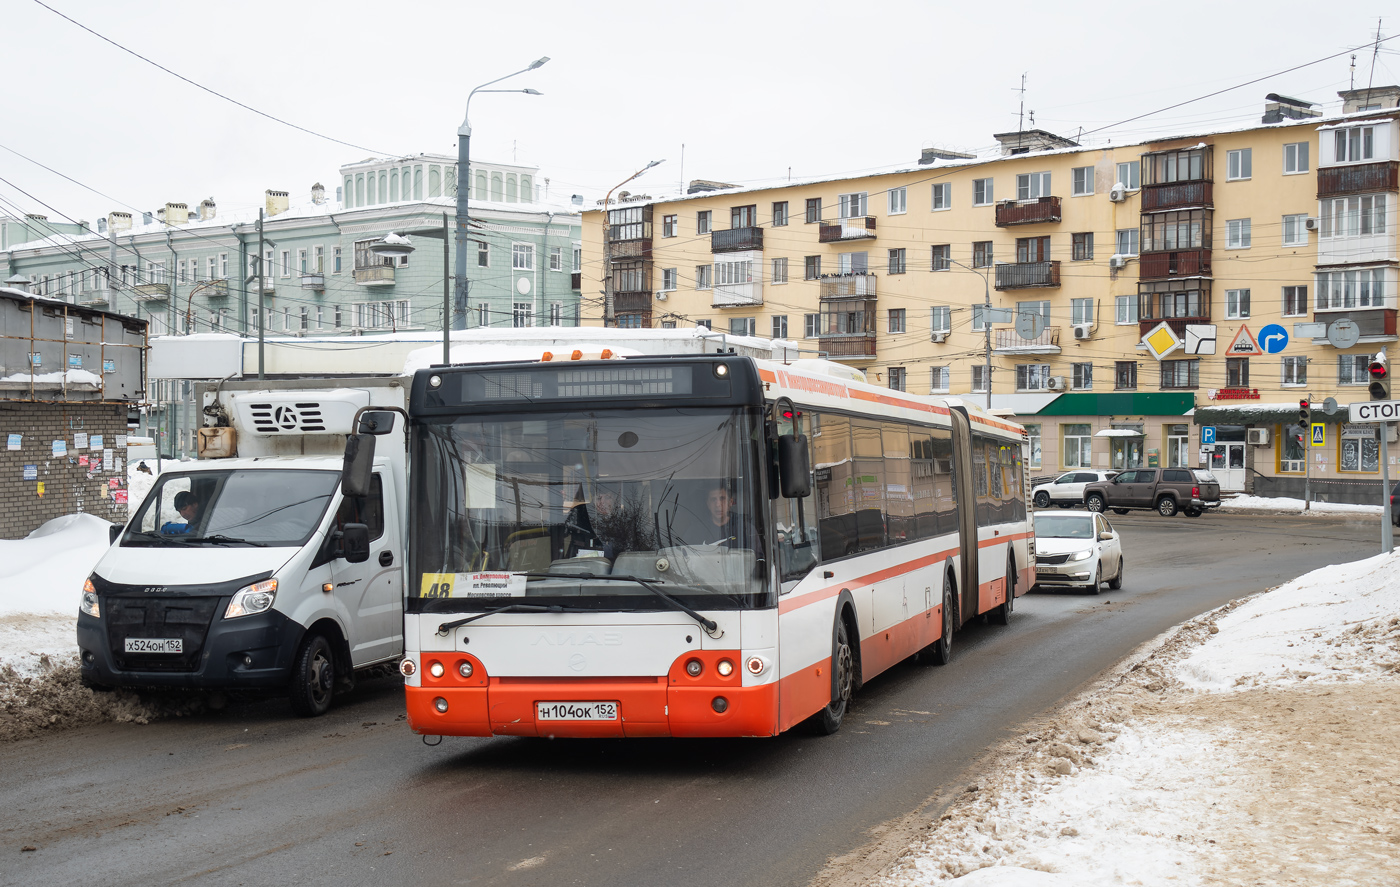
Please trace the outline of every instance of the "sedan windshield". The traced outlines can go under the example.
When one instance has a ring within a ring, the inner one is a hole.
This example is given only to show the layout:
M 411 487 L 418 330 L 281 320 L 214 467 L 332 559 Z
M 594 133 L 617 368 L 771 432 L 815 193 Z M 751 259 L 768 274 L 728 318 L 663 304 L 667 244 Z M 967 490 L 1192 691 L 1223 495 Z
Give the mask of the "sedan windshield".
M 162 474 L 123 537 L 122 546 L 301 546 L 317 528 L 339 482 L 339 472 L 318 470 L 240 469 L 228 471 L 206 471 Z
M 1037 515 L 1034 526 L 1036 537 L 1078 539 L 1094 539 L 1093 518 L 1085 515 Z

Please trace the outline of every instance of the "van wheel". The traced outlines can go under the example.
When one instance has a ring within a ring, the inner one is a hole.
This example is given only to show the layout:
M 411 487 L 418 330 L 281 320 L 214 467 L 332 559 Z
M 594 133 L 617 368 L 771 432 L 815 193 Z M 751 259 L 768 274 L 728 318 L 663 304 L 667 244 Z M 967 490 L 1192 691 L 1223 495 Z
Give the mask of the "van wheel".
M 812 725 L 820 735 L 830 735 L 838 731 L 843 721 L 854 690 L 854 658 L 846 620 L 838 613 L 833 642 L 832 668 L 834 683 L 832 701 L 812 719 Z
M 989 619 L 993 624 L 1005 626 L 1009 624 L 1014 607 L 1015 591 L 1015 573 L 1012 560 L 1008 560 L 1004 582 L 1005 598 L 1004 602 L 989 613 Z
M 1157 511 L 1164 517 L 1172 517 L 1177 513 L 1178 509 L 1177 504 L 1175 499 L 1169 496 L 1164 496 L 1158 503 Z
M 1086 506 L 1089 511 L 1097 513 L 1102 513 L 1105 509 L 1105 500 L 1101 494 L 1095 493 L 1089 495 L 1086 499 Z
M 330 707 L 335 684 L 334 655 L 330 644 L 324 636 L 318 633 L 312 633 L 305 638 L 294 661 L 293 672 L 289 687 L 290 704 L 295 714 L 304 717 L 315 717 L 324 714 Z
M 1044 491 L 1040 491 L 1035 494 L 1034 499 L 1034 507 L 1042 509 L 1047 508 L 1051 505 L 1051 500 L 1048 494 Z

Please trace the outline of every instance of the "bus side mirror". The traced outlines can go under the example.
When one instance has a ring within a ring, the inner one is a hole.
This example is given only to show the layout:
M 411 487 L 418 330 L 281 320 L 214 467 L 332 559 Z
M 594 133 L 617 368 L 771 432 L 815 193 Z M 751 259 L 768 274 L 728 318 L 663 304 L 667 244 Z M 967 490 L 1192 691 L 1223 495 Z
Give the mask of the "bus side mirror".
M 347 437 L 341 482 L 342 496 L 369 496 L 375 450 L 375 441 L 373 435 L 363 434 L 352 434 Z
M 362 523 L 349 523 L 343 527 L 341 541 L 343 557 L 348 563 L 361 563 L 367 561 L 369 557 L 369 529 L 367 525 Z
M 811 494 L 811 473 L 808 455 L 807 439 L 804 435 L 779 435 L 778 442 L 779 482 L 781 495 L 786 498 L 805 498 Z

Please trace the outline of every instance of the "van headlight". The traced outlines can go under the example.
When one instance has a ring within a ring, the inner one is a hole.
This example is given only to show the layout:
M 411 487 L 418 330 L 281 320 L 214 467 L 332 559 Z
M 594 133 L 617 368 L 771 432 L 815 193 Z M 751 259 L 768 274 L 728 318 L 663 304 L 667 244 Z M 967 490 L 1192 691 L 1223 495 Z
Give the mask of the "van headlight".
M 1094 552 L 1091 548 L 1073 553 L 1069 556 L 1068 561 L 1073 562 L 1086 560 L 1093 556 Z
M 274 578 L 255 583 L 240 589 L 232 596 L 223 618 L 229 619 L 264 612 L 271 607 L 275 598 L 278 581 Z
M 100 602 L 94 586 L 90 578 L 84 581 L 84 587 L 80 603 L 80 611 L 95 618 L 100 618 Z

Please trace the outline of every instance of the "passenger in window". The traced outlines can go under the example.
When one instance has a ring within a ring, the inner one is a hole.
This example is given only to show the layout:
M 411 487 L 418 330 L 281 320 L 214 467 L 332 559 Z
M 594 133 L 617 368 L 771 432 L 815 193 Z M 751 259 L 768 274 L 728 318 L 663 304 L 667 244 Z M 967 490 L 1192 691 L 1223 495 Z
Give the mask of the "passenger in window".
M 167 535 L 180 535 L 189 533 L 198 516 L 199 504 L 193 493 L 189 491 L 181 491 L 175 494 L 174 503 L 175 509 L 183 519 L 183 522 L 175 521 L 170 521 L 161 526 L 160 533 Z
M 761 540 L 751 521 L 734 513 L 735 499 L 727 481 L 719 480 L 706 486 L 706 521 L 702 521 L 701 538 L 697 541 L 702 544 L 714 544 L 731 549 L 751 549 L 757 561 L 764 558 Z
M 580 502 L 571 509 L 565 521 L 565 528 L 569 535 L 566 547 L 566 557 L 604 557 L 610 560 L 615 558 L 618 549 L 613 543 L 605 539 L 609 525 L 616 523 L 620 515 L 618 495 L 613 491 L 605 488 L 597 488 L 592 503 Z

